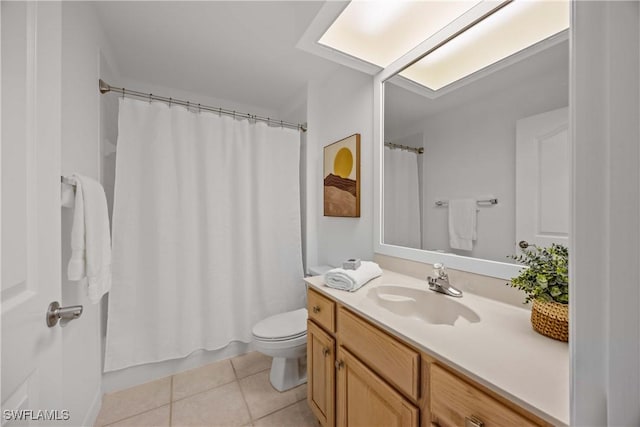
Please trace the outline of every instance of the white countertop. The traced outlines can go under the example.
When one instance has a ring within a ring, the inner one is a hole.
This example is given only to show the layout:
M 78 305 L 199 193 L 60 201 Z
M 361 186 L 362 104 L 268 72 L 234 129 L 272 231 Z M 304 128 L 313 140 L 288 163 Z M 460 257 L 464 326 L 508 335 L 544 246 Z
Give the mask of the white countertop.
M 454 299 L 478 313 L 481 320 L 475 324 L 459 317 L 454 326 L 430 324 L 418 319 L 398 315 L 375 304 L 367 295 L 371 289 L 381 285 L 395 284 L 417 289 L 427 290 L 426 281 L 386 270 L 382 276 L 372 281 L 353 293 L 333 289 L 324 285 L 323 276 L 318 276 L 305 279 L 314 289 L 329 296 L 358 313 L 383 329 L 450 366 L 536 415 L 555 425 L 569 425 L 569 351 L 568 344 L 542 336 L 532 329 L 530 321 L 530 311 L 485 298 L 466 292 L 463 297 Z M 452 298 L 439 293 L 444 298 Z

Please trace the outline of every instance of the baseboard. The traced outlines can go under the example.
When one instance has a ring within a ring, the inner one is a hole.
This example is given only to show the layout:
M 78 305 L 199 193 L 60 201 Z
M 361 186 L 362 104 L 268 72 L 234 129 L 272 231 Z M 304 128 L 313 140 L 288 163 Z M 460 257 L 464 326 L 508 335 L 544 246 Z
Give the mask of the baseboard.
M 101 408 L 102 394 L 102 390 L 99 388 L 96 392 L 93 399 L 90 407 L 83 421 L 82 426 L 94 426 L 96 420 L 98 415 Z

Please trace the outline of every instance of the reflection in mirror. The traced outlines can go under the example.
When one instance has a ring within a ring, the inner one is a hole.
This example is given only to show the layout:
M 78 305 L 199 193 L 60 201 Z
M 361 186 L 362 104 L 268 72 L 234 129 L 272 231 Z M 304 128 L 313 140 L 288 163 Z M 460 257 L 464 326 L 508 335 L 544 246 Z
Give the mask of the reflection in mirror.
M 566 31 L 485 69 L 434 92 L 398 74 L 384 83 L 383 243 L 503 262 L 508 261 L 506 256 L 517 252 L 517 241 L 546 246 L 553 242 L 567 244 L 569 221 L 569 153 L 568 127 L 569 50 Z

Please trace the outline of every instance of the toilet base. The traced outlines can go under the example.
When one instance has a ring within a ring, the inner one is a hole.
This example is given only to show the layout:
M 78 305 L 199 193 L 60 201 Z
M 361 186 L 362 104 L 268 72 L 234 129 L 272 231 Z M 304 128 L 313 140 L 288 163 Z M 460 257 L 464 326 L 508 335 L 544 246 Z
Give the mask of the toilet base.
M 288 390 L 302 384 L 306 383 L 307 377 L 306 357 L 297 358 L 273 357 L 270 373 L 270 382 L 275 389 L 281 392 Z

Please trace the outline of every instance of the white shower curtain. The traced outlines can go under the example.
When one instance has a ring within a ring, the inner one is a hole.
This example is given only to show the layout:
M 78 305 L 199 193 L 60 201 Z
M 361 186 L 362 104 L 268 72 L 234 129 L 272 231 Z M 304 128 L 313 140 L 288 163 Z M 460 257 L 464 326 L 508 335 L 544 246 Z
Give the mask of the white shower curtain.
M 383 240 L 385 244 L 421 249 L 421 227 L 419 201 L 419 185 L 417 155 L 412 152 L 384 147 L 384 217 Z
M 199 349 L 219 349 L 233 341 L 250 342 L 252 325 L 266 316 L 302 307 L 305 303 L 302 266 L 299 179 L 299 132 L 214 114 L 190 112 L 183 107 L 128 99 L 120 100 L 118 145 L 113 223 L 113 283 L 109 301 L 105 372 L 134 365 L 183 357 Z

